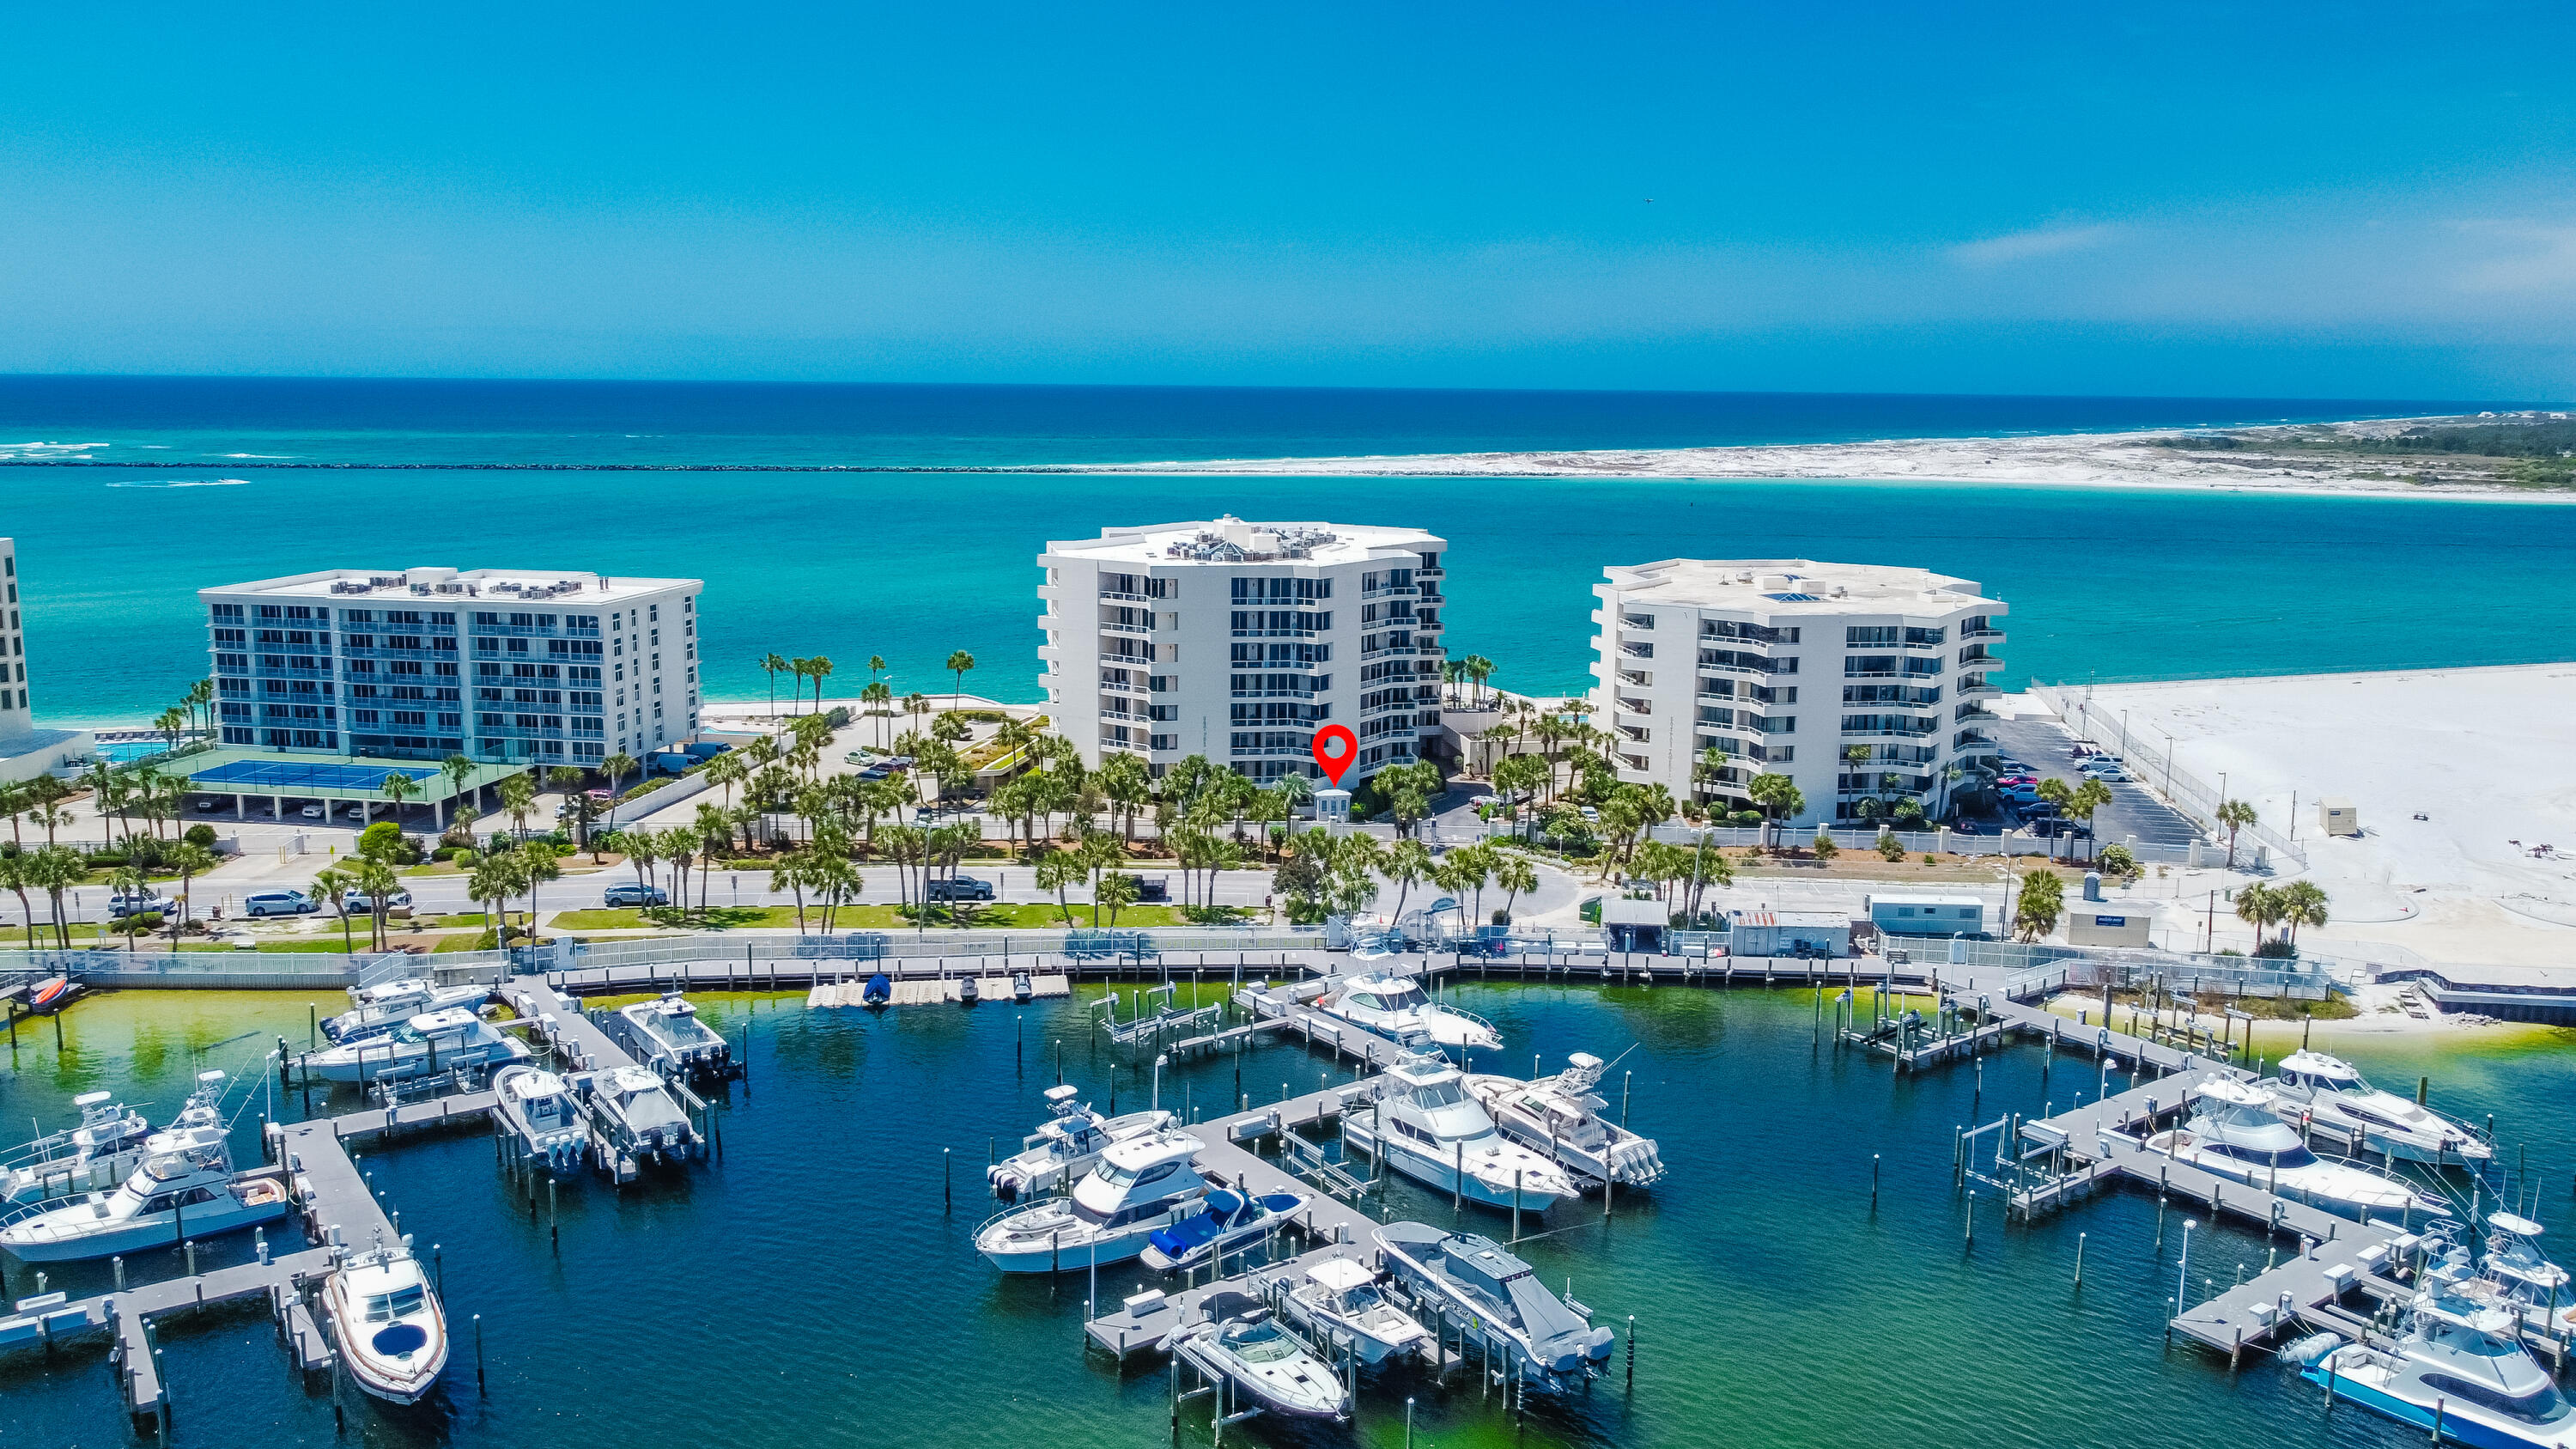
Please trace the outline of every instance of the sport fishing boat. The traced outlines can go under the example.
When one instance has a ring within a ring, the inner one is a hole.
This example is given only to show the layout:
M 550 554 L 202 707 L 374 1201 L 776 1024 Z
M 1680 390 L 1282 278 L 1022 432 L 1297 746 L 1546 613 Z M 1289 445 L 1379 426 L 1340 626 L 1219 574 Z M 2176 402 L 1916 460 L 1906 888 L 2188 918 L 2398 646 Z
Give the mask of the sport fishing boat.
M 652 1001 L 631 1004 L 618 1011 L 628 1039 L 642 1064 L 668 1075 L 723 1079 L 740 1074 L 730 1054 L 729 1042 L 699 1020 L 696 1008 L 675 989 Z
M 377 1249 L 343 1263 L 326 1282 L 322 1297 L 334 1340 L 352 1379 L 369 1395 L 394 1404 L 413 1405 L 429 1392 L 448 1359 L 448 1340 L 440 1303 L 410 1251 L 411 1238 L 406 1235 L 399 1250 Z
M 702 1138 L 662 1077 L 645 1067 L 619 1066 L 588 1079 L 587 1096 L 602 1109 L 602 1127 L 616 1160 L 599 1164 L 611 1168 L 620 1184 L 632 1179 L 644 1161 L 686 1161 L 701 1148 Z
M 1200 1307 L 1205 1317 L 1170 1332 L 1163 1340 L 1164 1347 L 1212 1379 L 1231 1385 L 1235 1404 L 1248 1397 L 1262 1410 L 1287 1417 L 1344 1420 L 1352 1407 L 1349 1390 L 1338 1374 L 1277 1322 L 1270 1310 L 1248 1294 L 1225 1291 L 1210 1294 Z
M 2262 1084 L 2271 1091 L 2274 1110 L 2291 1122 L 2312 1121 L 2342 1134 L 2357 1134 L 2368 1150 L 2400 1159 L 2430 1164 L 2481 1167 L 2493 1157 L 2492 1146 L 2467 1127 L 2399 1095 L 2371 1086 L 2354 1065 L 2324 1053 L 2302 1049 L 2281 1060 L 2275 1081 Z
M 1436 1056 L 1414 1054 L 1389 1067 L 1375 1090 L 1374 1109 L 1344 1112 L 1346 1140 L 1398 1172 L 1445 1193 L 1454 1192 L 1483 1204 L 1541 1211 L 1559 1199 L 1577 1197 L 1579 1189 L 1566 1170 L 1553 1161 L 1502 1136 L 1482 1104 L 1464 1089 L 1461 1072 Z
M 1608 1065 L 1592 1054 L 1577 1052 L 1562 1072 L 1524 1082 L 1503 1075 L 1469 1074 L 1463 1078 L 1466 1088 L 1484 1107 L 1504 1136 L 1542 1153 L 1577 1176 L 1586 1189 L 1611 1181 L 1635 1188 L 1650 1185 L 1665 1174 L 1656 1143 L 1615 1124 L 1600 1115 L 1607 1101 L 1595 1091 Z
M 1314 1004 L 1314 1010 L 1411 1048 L 1446 1050 L 1498 1049 L 1501 1038 L 1492 1026 L 1477 1016 L 1434 1002 L 1416 980 L 1390 970 L 1372 969 L 1357 975 L 1337 978 Z
M 1591 1327 L 1589 1310 L 1544 1288 L 1529 1265 L 1486 1237 L 1447 1231 L 1417 1222 L 1395 1222 L 1374 1230 L 1388 1269 L 1417 1303 L 1438 1305 L 1442 1315 L 1481 1322 L 1503 1342 L 1507 1372 L 1517 1372 L 1530 1386 L 1558 1390 L 1583 1383 L 1599 1375 L 1616 1341 L 1611 1329 Z
M 2233 1080 L 2211 1079 L 2201 1089 L 2185 1126 L 2148 1134 L 2143 1150 L 2312 1204 L 2365 1213 L 2442 1213 L 2447 1206 L 2393 1176 L 2354 1163 L 2320 1158 L 2309 1150 L 2300 1132 L 2274 1112 L 2267 1091 Z
M 108 1257 L 229 1232 L 282 1218 L 292 1207 L 286 1168 L 263 1168 L 236 1174 L 229 1152 L 229 1133 L 220 1115 L 221 1072 L 200 1075 L 200 1088 L 172 1128 L 146 1138 L 141 1164 L 117 1189 L 28 1204 L 0 1218 L 0 1247 L 25 1262 L 79 1261 Z
M 519 1142 L 524 1160 L 543 1163 L 549 1170 L 566 1173 L 586 1160 L 588 1129 L 574 1095 L 562 1076 L 521 1062 L 501 1069 L 493 1080 L 497 1111 Z
M 2519 1214 L 2498 1210 L 2489 1214 L 2485 1253 L 2479 1264 L 2483 1276 L 2528 1317 L 2555 1336 L 2576 1329 L 2576 1299 L 2569 1295 L 2570 1273 L 2547 1258 L 2538 1247 L 2543 1225 Z
M 1418 1320 L 1389 1301 L 1378 1287 L 1375 1274 L 1366 1266 L 1347 1258 L 1330 1258 L 1308 1267 L 1302 1279 L 1291 1284 L 1285 1276 L 1273 1281 L 1283 1291 L 1277 1300 L 1282 1316 L 1320 1337 L 1338 1336 L 1348 1341 L 1363 1363 L 1373 1365 L 1400 1354 L 1418 1351 L 1429 1343 L 1430 1334 Z
M 477 1007 L 492 993 L 488 985 L 436 986 L 424 979 L 406 978 L 371 986 L 349 988 L 354 1009 L 321 1022 L 322 1035 L 337 1045 L 382 1036 L 419 1015 L 460 1007 Z
M 0 1182 L 0 1205 L 16 1205 L 67 1192 L 77 1187 L 93 1189 L 124 1180 L 139 1163 L 142 1146 L 152 1131 L 143 1114 L 116 1101 L 112 1092 L 100 1091 L 75 1096 L 73 1105 L 81 1112 L 80 1126 L 37 1139 L 15 1153 Z
M 1188 1270 L 1243 1248 L 1276 1231 L 1306 1204 L 1306 1197 L 1292 1192 L 1251 1196 L 1226 1187 L 1208 1191 L 1198 1212 L 1149 1234 L 1140 1258 L 1150 1267 L 1165 1272 Z
M 415 1016 L 382 1034 L 304 1054 L 298 1060 L 300 1068 L 326 1081 L 360 1084 L 518 1060 L 526 1055 L 526 1046 L 483 1021 L 473 1009 L 452 1007 Z
M 1178 1121 L 1172 1113 L 1156 1110 L 1103 1118 L 1079 1100 L 1078 1088 L 1062 1083 L 1044 1092 L 1052 1117 L 1023 1139 L 1023 1151 L 988 1167 L 988 1182 L 995 1197 L 1008 1204 L 1023 1196 L 1059 1190 L 1091 1169 L 1102 1151 L 1114 1143 L 1163 1131 Z
M 1208 1188 L 1192 1161 L 1205 1144 L 1184 1132 L 1166 1131 L 1113 1143 L 1068 1194 L 1002 1213 L 979 1228 L 975 1247 L 998 1269 L 1007 1273 L 1038 1273 L 1123 1262 L 1139 1256 L 1153 1231 L 1172 1225 L 1193 1212 Z
M 2441 1439 L 2493 1449 L 2576 1447 L 2576 1414 L 2556 1389 L 2551 1375 L 2522 1344 L 2514 1312 L 2457 1294 L 2457 1285 L 2437 1280 L 2411 1302 L 2406 1329 L 2390 1349 L 2363 1344 L 2339 1345 L 2332 1334 L 2317 1334 L 2286 1347 L 2285 1356 L 2304 1365 L 2301 1377 L 2322 1387 L 2331 1398 L 2354 1402 Z

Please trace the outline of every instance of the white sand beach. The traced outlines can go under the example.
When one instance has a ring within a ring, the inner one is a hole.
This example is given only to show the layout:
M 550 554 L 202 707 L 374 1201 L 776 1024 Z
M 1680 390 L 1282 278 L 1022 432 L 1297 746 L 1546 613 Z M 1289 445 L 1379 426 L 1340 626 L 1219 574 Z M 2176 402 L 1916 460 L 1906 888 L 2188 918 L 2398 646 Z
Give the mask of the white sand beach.
M 1918 438 L 1832 444 L 1584 451 L 1513 452 L 1193 461 L 1085 466 L 1084 473 L 1163 473 L 1276 476 L 1436 476 L 1870 480 L 2310 493 L 2408 495 L 2576 502 L 2576 492 L 2519 488 L 2495 481 L 2493 460 L 2468 457 L 2386 458 L 2264 446 L 2289 431 L 2275 427 L 1990 438 Z M 2332 424 L 2332 432 L 2357 438 L 2387 436 L 2429 418 Z M 2195 447 L 2194 442 L 2224 438 L 2231 445 Z

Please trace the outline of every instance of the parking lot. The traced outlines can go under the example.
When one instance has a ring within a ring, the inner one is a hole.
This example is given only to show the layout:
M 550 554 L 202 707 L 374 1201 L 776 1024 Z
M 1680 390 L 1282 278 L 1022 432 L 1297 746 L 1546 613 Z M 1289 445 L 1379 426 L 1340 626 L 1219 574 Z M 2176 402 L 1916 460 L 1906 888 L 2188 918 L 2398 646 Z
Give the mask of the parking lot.
M 2154 797 L 2135 780 L 2125 782 L 2105 781 L 2114 798 L 2096 813 L 2093 823 L 2096 845 L 2118 843 L 2135 834 L 2140 844 L 2181 851 L 2198 835 L 2191 821 Z M 2027 772 L 2042 779 L 2057 778 L 2072 786 L 2081 782 L 2080 760 L 2071 753 L 2075 738 L 2053 719 L 1998 718 L 1986 727 L 2006 752 L 2029 767 Z M 2131 761 L 2131 774 L 2153 769 L 2149 761 Z

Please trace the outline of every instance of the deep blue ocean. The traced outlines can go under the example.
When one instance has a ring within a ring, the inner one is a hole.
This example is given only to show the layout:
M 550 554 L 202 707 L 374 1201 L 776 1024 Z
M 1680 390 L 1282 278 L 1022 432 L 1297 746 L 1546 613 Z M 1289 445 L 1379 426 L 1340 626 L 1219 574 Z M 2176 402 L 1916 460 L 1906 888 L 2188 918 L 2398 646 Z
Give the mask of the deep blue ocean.
M 0 528 L 17 540 L 39 720 L 92 723 L 146 718 L 206 669 L 196 588 L 327 567 L 496 566 L 704 578 L 709 695 L 751 700 L 767 689 L 751 660 L 768 652 L 833 658 L 837 692 L 855 692 L 871 653 L 888 658 L 898 689 L 940 690 L 951 649 L 978 657 L 966 687 L 1001 699 L 1036 699 L 1036 557 L 1046 540 L 1213 514 L 1422 525 L 1450 539 L 1451 649 L 1497 660 L 1497 683 L 1535 693 L 1577 692 L 1588 684 L 1590 587 L 1604 565 L 1675 556 L 1798 556 L 1920 565 L 1976 579 L 2011 603 L 2008 677 L 2109 680 L 2544 661 L 2576 655 L 2576 510 L 2519 503 L 1852 482 L 1198 478 L 899 471 L 1185 459 L 1770 443 L 2103 430 L 2460 411 L 2462 401 L 2111 398 L 0 377 L 0 459 L 79 458 L 80 466 L 0 467 Z

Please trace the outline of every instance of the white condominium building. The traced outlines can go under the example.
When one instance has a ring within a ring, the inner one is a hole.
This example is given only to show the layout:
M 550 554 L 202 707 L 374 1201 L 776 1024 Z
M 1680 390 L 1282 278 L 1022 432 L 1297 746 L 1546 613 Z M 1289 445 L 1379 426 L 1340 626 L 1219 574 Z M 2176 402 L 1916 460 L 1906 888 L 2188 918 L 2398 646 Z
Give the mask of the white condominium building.
M 610 752 L 638 754 L 695 737 L 699 716 L 697 580 L 424 567 L 390 572 L 325 571 L 202 590 L 223 743 L 392 758 L 439 759 L 458 752 L 483 763 L 595 765 Z
M 19 598 L 19 587 L 14 538 L 0 538 L 0 582 L 5 582 L 5 602 L 0 604 L 0 742 L 29 734 L 33 729 Z
M 1999 669 L 2003 602 L 1982 596 L 1976 583 L 1919 569 L 1795 560 L 1674 560 L 1607 569 L 1596 593 L 1594 723 L 1613 731 L 1621 780 L 1665 785 L 1674 795 L 1749 809 L 1748 781 L 1763 772 L 1791 777 L 1805 801 L 1798 823 L 1859 819 L 1909 797 L 1937 818 L 1948 806 L 1955 768 L 1989 765 L 1998 749 L 1982 727 Z M 1711 748 L 1725 758 L 1714 776 L 1698 767 Z
M 1094 766 L 1110 751 L 1142 755 L 1157 775 L 1192 753 L 1262 781 L 1291 773 L 1321 777 L 1311 757 L 1313 734 L 1325 724 L 1343 724 L 1357 736 L 1359 756 L 1341 782 L 1347 788 L 1384 766 L 1410 761 L 1439 737 L 1444 539 L 1415 529 L 1313 523 L 1251 523 L 1228 518 L 1103 531 L 1099 539 L 1051 542 L 1042 556 L 1043 683 L 1056 726 Z

